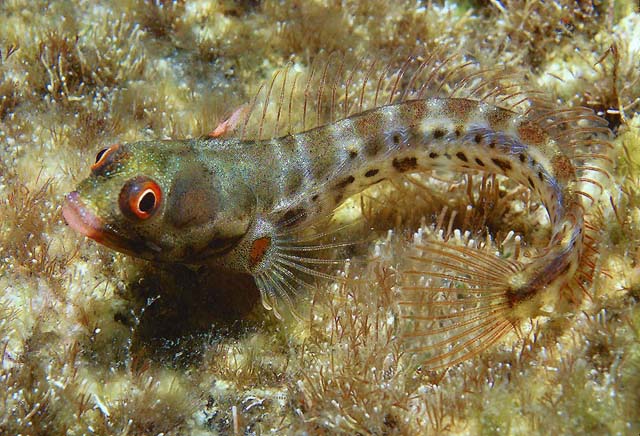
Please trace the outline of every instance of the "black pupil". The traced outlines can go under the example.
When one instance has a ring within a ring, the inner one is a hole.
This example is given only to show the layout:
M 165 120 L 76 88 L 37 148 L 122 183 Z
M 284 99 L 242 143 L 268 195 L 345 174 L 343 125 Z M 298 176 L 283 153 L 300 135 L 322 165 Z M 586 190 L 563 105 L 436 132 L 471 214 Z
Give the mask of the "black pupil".
M 139 207 L 140 211 L 147 213 L 150 213 L 153 209 L 155 205 L 155 196 L 152 192 L 148 192 L 144 194 L 139 203 Z
M 97 153 L 95 161 L 97 163 L 99 162 L 105 153 L 108 149 L 109 148 L 104 148 Z

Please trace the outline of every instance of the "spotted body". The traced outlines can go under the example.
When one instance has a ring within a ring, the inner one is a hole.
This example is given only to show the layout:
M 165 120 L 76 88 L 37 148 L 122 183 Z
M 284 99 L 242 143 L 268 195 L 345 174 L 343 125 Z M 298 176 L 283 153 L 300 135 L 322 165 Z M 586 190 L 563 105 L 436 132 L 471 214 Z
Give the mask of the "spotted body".
M 290 253 L 296 242 L 289 235 L 332 213 L 345 199 L 382 180 L 435 169 L 501 174 L 531 189 L 547 210 L 552 232 L 547 247 L 540 247 L 541 254 L 529 263 L 507 262 L 463 249 L 453 249 L 443 245 L 424 248 L 449 258 L 449 282 L 462 281 L 462 274 L 476 273 L 482 280 L 465 279 L 477 288 L 490 288 L 501 309 L 521 309 L 530 317 L 541 307 L 534 302 L 541 290 L 562 287 L 574 276 L 583 252 L 585 202 L 594 197 L 583 188 L 586 180 L 598 185 L 593 174 L 603 171 L 597 166 L 589 166 L 586 160 L 602 156 L 600 142 L 594 138 L 604 131 L 596 117 L 580 109 L 561 112 L 533 110 L 520 112 L 478 99 L 419 95 L 416 99 L 404 97 L 310 129 L 266 139 L 211 137 L 178 141 L 153 141 L 114 146 L 100 154 L 90 176 L 67 198 L 63 214 L 70 225 L 86 235 L 117 250 L 155 261 L 206 265 L 254 275 L 266 306 L 271 308 L 279 298 L 287 300 L 304 283 L 299 274 L 325 276 L 314 268 L 323 260 Z M 487 336 L 473 338 L 468 330 L 461 330 L 469 340 L 461 345 L 443 342 L 450 349 L 448 358 L 437 362 L 456 363 L 466 357 L 472 342 L 495 340 L 513 325 L 513 317 L 501 316 L 499 324 L 489 323 L 499 313 L 490 309 L 482 318 L 462 320 L 456 325 L 487 325 L 473 328 Z M 575 137 L 595 150 L 580 157 Z M 596 124 L 568 136 L 567 125 L 579 129 L 580 123 Z M 491 268 L 505 273 L 488 274 Z

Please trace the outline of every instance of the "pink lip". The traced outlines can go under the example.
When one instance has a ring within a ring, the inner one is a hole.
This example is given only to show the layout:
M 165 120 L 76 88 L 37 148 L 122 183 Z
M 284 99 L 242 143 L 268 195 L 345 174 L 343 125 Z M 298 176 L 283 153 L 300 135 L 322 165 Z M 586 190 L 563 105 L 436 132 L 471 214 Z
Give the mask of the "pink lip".
M 88 210 L 80 200 L 78 192 L 74 191 L 66 196 L 62 211 L 64 219 L 70 227 L 82 234 L 98 242 L 102 242 L 105 236 L 104 227 L 102 220 Z

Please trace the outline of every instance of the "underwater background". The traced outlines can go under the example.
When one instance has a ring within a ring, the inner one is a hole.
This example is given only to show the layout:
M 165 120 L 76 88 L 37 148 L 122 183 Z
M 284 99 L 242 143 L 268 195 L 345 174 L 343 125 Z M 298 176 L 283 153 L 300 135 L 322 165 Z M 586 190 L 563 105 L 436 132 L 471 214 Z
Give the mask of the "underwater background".
M 640 430 L 640 251 L 640 9 L 637 1 L 530 0 L 388 1 L 43 1 L 5 0 L 0 3 L 0 429 L 0 434 L 200 435 L 219 434 L 638 434 Z M 281 322 L 263 308 L 249 278 L 232 276 L 213 279 L 186 267 L 153 265 L 104 248 L 67 228 L 60 213 L 63 199 L 87 173 L 97 151 L 112 143 L 155 138 L 183 138 L 205 135 L 254 95 L 276 70 L 288 65 L 307 70 L 315 58 L 336 52 L 356 66 L 362 59 L 379 59 L 381 66 L 391 60 L 433 51 L 464 54 L 484 66 L 509 68 L 564 106 L 588 106 L 604 116 L 614 133 L 612 182 L 602 206 L 595 280 L 583 302 L 570 314 L 531 322 L 526 331 L 447 371 L 425 371 L 399 348 L 389 313 L 394 297 L 393 278 L 389 273 L 395 247 L 412 243 L 398 228 L 420 220 L 412 189 L 399 183 L 375 188 L 363 201 L 383 227 L 396 228 L 373 247 L 376 261 L 350 266 L 377 285 L 324 283 L 313 296 L 310 312 L 302 323 L 291 317 Z

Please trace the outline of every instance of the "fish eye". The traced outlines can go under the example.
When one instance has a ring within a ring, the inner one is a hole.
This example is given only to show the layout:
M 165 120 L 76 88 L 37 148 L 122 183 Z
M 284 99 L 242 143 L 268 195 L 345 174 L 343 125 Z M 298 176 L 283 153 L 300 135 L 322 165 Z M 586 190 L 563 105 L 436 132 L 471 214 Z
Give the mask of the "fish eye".
M 152 189 L 147 189 L 140 195 L 137 206 L 137 210 L 143 213 L 150 213 L 155 208 L 156 200 L 156 196 Z
M 91 170 L 94 171 L 106 164 L 108 157 L 114 153 L 119 147 L 119 144 L 115 144 L 108 147 L 104 148 L 97 153 L 94 164 L 91 166 Z
M 95 159 L 95 163 L 98 163 L 102 158 L 104 154 L 108 149 L 109 148 L 104 148 L 98 152 Z
M 159 209 L 162 198 L 162 192 L 160 187 L 156 182 L 149 178 L 144 176 L 140 176 L 127 181 L 121 190 L 119 197 L 119 205 L 122 212 L 126 217 L 135 220 L 144 220 L 150 218 Z

